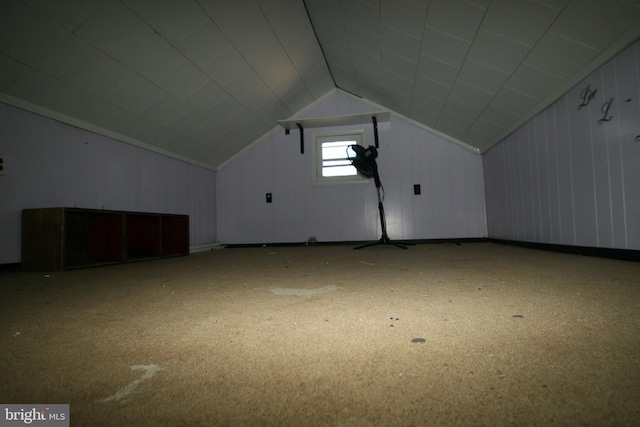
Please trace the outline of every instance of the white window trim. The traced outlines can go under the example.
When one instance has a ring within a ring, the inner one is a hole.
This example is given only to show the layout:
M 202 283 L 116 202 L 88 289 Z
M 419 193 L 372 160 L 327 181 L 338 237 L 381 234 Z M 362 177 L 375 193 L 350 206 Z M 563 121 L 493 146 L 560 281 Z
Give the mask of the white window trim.
M 348 176 L 322 177 L 322 163 L 321 146 L 323 139 L 336 137 L 340 141 L 340 137 L 349 138 L 353 137 L 359 145 L 366 147 L 366 133 L 365 129 L 347 129 L 345 130 L 338 130 L 315 133 L 312 134 L 313 145 L 312 148 L 312 185 L 319 185 L 354 184 L 369 184 L 369 178 L 359 174 Z

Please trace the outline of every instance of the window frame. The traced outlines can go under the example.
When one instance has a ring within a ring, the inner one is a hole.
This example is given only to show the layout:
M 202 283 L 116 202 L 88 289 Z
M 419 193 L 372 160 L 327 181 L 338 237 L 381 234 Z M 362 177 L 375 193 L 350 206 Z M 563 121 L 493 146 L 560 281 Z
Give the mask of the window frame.
M 330 176 L 326 177 L 322 175 L 323 165 L 322 148 L 322 144 L 328 142 L 337 142 L 343 140 L 354 140 L 356 144 L 366 147 L 366 132 L 364 128 L 358 129 L 349 129 L 312 133 L 313 144 L 312 157 L 312 183 L 315 185 L 340 184 L 368 184 L 369 178 L 362 175 L 356 170 L 356 174 L 352 175 Z

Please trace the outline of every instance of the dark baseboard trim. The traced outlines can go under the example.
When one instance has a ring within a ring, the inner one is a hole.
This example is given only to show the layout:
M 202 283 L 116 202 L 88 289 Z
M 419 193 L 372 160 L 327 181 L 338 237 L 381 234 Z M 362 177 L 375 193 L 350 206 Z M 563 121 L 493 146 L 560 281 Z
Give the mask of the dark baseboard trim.
M 11 272 L 20 271 L 21 264 L 19 263 L 9 263 L 5 264 L 0 264 L 0 273 L 6 273 Z
M 576 246 L 552 244 L 517 241 L 512 240 L 494 239 L 491 238 L 487 240 L 494 243 L 507 245 L 562 253 L 614 259 L 628 261 L 640 262 L 640 250 L 633 250 L 609 248 L 593 247 Z
M 452 239 L 425 239 L 399 240 L 399 242 L 405 242 L 415 244 L 448 244 L 461 245 L 465 243 L 477 243 L 490 242 L 500 244 L 561 253 L 598 257 L 630 261 L 640 262 L 640 250 L 632 250 L 608 248 L 590 247 L 563 245 L 530 242 L 489 238 L 454 238 Z M 308 244 L 304 242 L 267 243 L 263 244 L 259 243 L 245 244 L 223 244 L 222 246 L 226 248 L 276 247 L 315 246 L 341 245 L 352 246 L 357 246 L 374 241 L 333 241 L 331 242 L 318 242 L 314 244 Z
M 305 242 L 299 243 L 295 243 L 291 242 L 287 243 L 267 243 L 263 244 L 259 243 L 247 244 L 222 244 L 226 248 L 239 248 L 262 247 L 283 247 L 306 246 L 327 246 L 332 245 L 357 246 L 369 243 L 376 242 L 373 240 L 369 241 L 343 241 L 317 242 L 313 244 L 309 244 Z M 471 243 L 486 242 L 490 240 L 486 238 L 456 238 L 452 239 L 418 239 L 406 240 L 398 239 L 397 242 L 404 242 L 412 244 L 453 244 L 460 245 L 464 243 Z M 396 241 L 394 238 L 392 241 Z

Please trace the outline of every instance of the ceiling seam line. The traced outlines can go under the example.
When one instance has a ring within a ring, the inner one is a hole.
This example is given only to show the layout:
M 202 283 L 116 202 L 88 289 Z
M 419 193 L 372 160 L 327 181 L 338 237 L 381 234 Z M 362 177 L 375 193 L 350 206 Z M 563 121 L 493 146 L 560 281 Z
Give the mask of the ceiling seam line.
M 307 0 L 302 0 L 308 20 L 317 42 L 323 56 L 324 61 L 330 75 L 333 83 L 336 88 L 339 88 L 337 84 L 331 69 L 328 61 L 323 47 L 321 43 L 311 17 L 307 4 Z
M 470 51 L 486 17 L 488 12 L 491 8 L 491 4 L 493 0 L 491 0 L 487 6 L 473 37 L 465 53 L 464 59 L 461 65 L 457 71 L 454 80 L 454 85 L 452 85 L 447 94 L 447 97 L 445 101 L 442 109 L 441 109 L 435 122 L 435 126 L 436 128 L 449 99 L 450 99 L 451 93 L 456 81 L 458 81 L 459 76 Z M 461 138 L 468 133 L 469 130 L 477 120 L 477 116 L 476 119 L 472 121 L 470 125 L 461 136 Z M 480 115 L 485 111 L 488 104 L 487 103 L 480 113 Z M 492 98 L 493 99 L 495 97 L 495 93 Z
M 548 33 L 550 29 L 560 17 L 567 7 L 566 5 L 561 9 L 560 9 L 555 17 L 542 34 L 544 34 L 532 45 L 531 45 L 529 50 L 525 56 L 515 68 L 513 72 L 511 72 L 509 77 L 502 87 L 501 90 L 506 88 L 524 96 L 534 99 L 538 102 L 534 108 L 537 108 L 543 100 L 541 101 L 528 95 L 507 86 L 509 80 L 513 77 L 513 73 L 521 66 L 525 64 L 526 59 L 530 56 L 533 49 L 537 46 L 544 35 Z M 495 140 L 500 137 L 506 133 L 505 137 L 516 130 L 512 126 L 507 128 L 497 136 L 493 140 L 489 145 L 490 148 L 498 144 L 502 139 Z M 495 99 L 499 92 L 497 92 L 488 103 L 483 110 L 482 115 Z M 504 36 L 491 32 L 491 33 L 504 38 Z
M 418 53 L 418 59 L 416 65 L 411 95 L 411 99 L 410 104 L 408 110 L 408 116 L 411 117 L 413 108 L 416 91 L 417 79 L 419 75 L 419 67 L 422 56 L 423 47 L 425 42 L 425 38 L 424 36 L 426 25 L 427 19 L 429 12 L 430 3 L 428 2 L 423 21 L 423 27 L 422 36 L 420 40 L 420 45 Z
M 294 62 L 290 56 L 288 51 L 283 44 L 283 43 L 265 12 L 262 6 L 258 3 L 257 5 L 266 21 L 269 23 L 269 26 L 273 32 L 275 37 L 278 41 L 279 46 L 280 46 L 294 69 L 295 69 L 298 76 L 300 76 L 300 80 L 302 81 L 304 86 L 311 96 L 315 99 L 311 90 L 307 84 L 306 80 L 302 76 L 302 75 L 296 66 Z M 325 63 L 326 66 L 326 60 Z
M 160 32 L 126 3 L 126 0 L 120 0 L 120 2 L 148 27 L 178 53 L 179 53 L 181 57 L 192 65 L 199 71 L 205 75 L 209 81 L 217 85 L 226 95 L 235 100 L 246 109 L 246 107 L 235 98 L 226 88 L 219 84 L 200 67 L 189 58 Z M 195 1 L 201 9 L 206 15 L 211 23 L 217 27 L 231 45 L 233 44 L 226 35 L 219 27 L 211 17 L 207 11 L 202 7 L 199 0 Z M 155 83 L 136 72 L 132 70 L 133 72 L 170 96 L 173 96 Z M 213 121 L 221 125 L 226 130 L 244 140 L 245 138 L 227 128 L 222 121 L 215 119 Z M 247 109 L 256 119 L 268 127 L 270 125 L 264 122 L 252 112 Z M 105 52 L 103 52 L 115 61 L 129 69 L 131 69 L 123 64 L 115 58 Z M 198 110 L 194 110 L 208 119 L 210 118 Z M 272 93 L 279 99 L 269 86 L 267 86 Z M 179 100 L 181 105 L 190 106 L 185 104 Z M 247 63 L 249 63 L 244 56 L 243 57 Z

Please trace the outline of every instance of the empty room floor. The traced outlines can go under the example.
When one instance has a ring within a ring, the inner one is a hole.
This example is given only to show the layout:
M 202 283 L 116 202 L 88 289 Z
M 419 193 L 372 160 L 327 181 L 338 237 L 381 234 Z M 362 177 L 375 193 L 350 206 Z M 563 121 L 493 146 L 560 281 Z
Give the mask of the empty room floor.
M 71 425 L 88 426 L 334 425 L 351 426 L 430 425 L 496 426 L 559 425 L 617 426 L 636 425 L 640 417 L 640 263 L 542 251 L 488 243 L 420 244 L 405 250 L 386 245 L 355 250 L 349 245 L 228 248 L 183 257 L 55 273 L 13 272 L 0 275 L 0 402 L 21 404 L 68 403 L 71 411 Z

